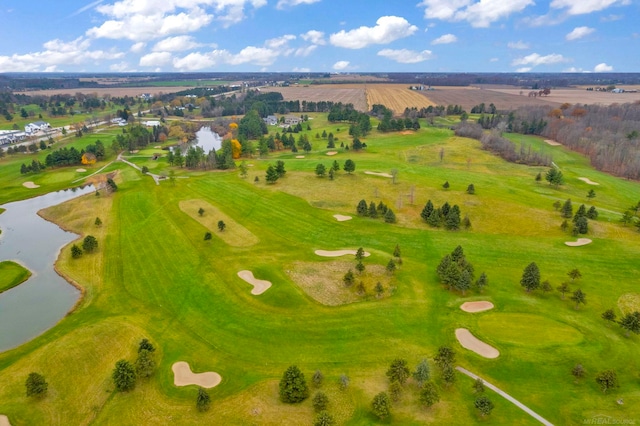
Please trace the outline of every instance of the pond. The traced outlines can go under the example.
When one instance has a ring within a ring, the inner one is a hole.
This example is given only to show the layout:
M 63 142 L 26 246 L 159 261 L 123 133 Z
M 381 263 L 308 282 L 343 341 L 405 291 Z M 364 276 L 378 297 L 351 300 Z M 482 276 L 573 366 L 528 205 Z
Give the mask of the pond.
M 204 152 L 207 153 L 213 149 L 217 151 L 221 148 L 222 138 L 218 134 L 214 132 L 208 127 L 202 127 L 196 134 L 195 146 L 199 146 L 203 148 Z
M 0 261 L 11 260 L 18 262 L 32 272 L 32 276 L 25 282 L 7 291 L 0 294 L 0 352 L 16 347 L 34 338 L 55 325 L 69 312 L 80 297 L 80 291 L 71 285 L 56 273 L 53 266 L 62 247 L 77 238 L 77 234 L 65 231 L 56 225 L 41 218 L 36 214 L 39 210 L 62 203 L 79 196 L 93 192 L 93 187 L 89 186 L 54 192 L 26 200 L 9 203 L 1 206 L 7 210 L 0 215 Z

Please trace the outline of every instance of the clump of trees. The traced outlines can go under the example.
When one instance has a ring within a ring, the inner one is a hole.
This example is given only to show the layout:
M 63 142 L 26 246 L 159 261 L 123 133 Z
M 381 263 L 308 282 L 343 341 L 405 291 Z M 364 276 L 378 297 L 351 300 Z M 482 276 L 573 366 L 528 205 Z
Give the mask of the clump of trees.
M 116 362 L 115 367 L 112 373 L 112 379 L 117 391 L 124 392 L 134 389 L 138 378 L 147 378 L 151 376 L 155 370 L 156 366 L 156 362 L 154 356 L 155 348 L 151 342 L 147 339 L 142 339 L 138 346 L 138 355 L 136 360 L 133 364 L 125 359 L 120 360 Z
M 432 227 L 439 227 L 444 226 L 445 229 L 450 230 L 458 230 L 462 226 L 468 229 L 471 225 L 470 220 L 466 216 L 464 222 L 461 218 L 461 212 L 459 206 L 455 203 L 452 207 L 447 201 L 441 207 L 435 207 L 431 200 L 428 200 L 421 212 L 421 218 Z
M 359 216 L 363 217 L 378 218 L 383 218 L 386 223 L 396 223 L 396 218 L 395 213 L 384 203 L 381 200 L 377 205 L 372 200 L 368 205 L 365 199 L 361 199 L 356 208 L 356 212 Z
M 461 246 L 457 246 L 451 253 L 444 256 L 437 267 L 436 271 L 441 282 L 447 286 L 448 290 L 455 290 L 460 291 L 463 295 L 474 286 L 480 293 L 488 283 L 486 275 L 482 273 L 479 279 L 474 284 L 474 268 L 472 264 L 468 262 Z
M 29 397 L 42 398 L 47 394 L 48 388 L 48 384 L 45 379 L 43 375 L 35 372 L 31 372 L 28 376 L 25 383 L 26 391 L 26 396 Z

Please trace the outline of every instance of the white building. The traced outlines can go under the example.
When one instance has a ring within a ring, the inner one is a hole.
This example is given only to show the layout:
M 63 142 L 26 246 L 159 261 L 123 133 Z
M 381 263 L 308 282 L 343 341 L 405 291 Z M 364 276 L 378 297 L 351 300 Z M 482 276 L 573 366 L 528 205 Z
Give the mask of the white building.
M 146 121 L 142 123 L 148 127 L 159 126 L 161 126 L 161 122 L 159 121 Z
M 274 115 L 270 115 L 265 118 L 263 118 L 264 122 L 268 125 L 277 125 L 278 121 L 277 117 Z
M 38 121 L 36 122 L 30 123 L 25 126 L 25 132 L 28 134 L 36 133 L 36 132 L 50 128 L 50 124 L 46 122 L 42 121 Z

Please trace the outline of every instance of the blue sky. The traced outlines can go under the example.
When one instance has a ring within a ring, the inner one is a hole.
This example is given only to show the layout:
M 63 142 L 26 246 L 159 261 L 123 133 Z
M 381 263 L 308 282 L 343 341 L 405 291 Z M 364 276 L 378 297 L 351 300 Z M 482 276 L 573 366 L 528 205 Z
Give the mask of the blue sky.
M 332 0 L 43 0 L 0 0 L 0 35 L 4 41 L 0 48 L 0 72 L 110 72 L 149 71 L 220 72 L 228 71 L 373 72 L 640 72 L 640 0 L 370 0 L 366 1 Z

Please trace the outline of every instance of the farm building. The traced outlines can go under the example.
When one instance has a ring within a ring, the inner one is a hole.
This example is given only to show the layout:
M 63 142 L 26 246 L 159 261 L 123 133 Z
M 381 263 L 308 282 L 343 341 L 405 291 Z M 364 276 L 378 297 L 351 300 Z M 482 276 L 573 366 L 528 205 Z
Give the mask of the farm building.
M 25 126 L 25 132 L 28 134 L 35 133 L 42 130 L 48 129 L 50 128 L 50 124 L 46 122 L 42 121 L 38 121 L 36 122 L 30 123 L 26 125 Z
M 298 124 L 302 121 L 299 117 L 293 116 L 286 116 L 284 121 L 285 125 L 292 126 L 294 126 Z
M 278 121 L 277 117 L 274 115 L 270 115 L 265 118 L 263 118 L 264 122 L 268 125 L 277 125 Z

